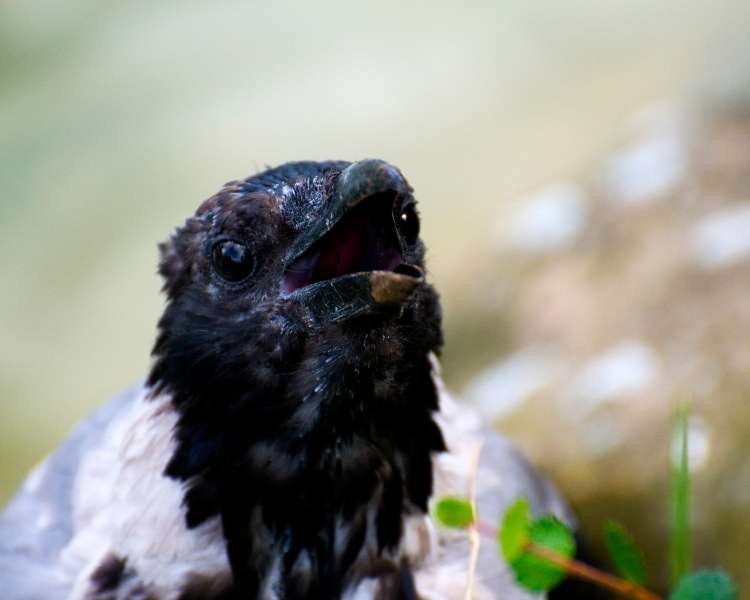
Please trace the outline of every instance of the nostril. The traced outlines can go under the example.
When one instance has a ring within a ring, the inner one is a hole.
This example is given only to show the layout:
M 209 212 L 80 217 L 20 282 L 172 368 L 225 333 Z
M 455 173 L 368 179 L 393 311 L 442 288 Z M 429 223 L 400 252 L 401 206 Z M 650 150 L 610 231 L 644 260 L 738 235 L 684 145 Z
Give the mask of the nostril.
M 423 278 L 424 274 L 423 270 L 416 266 L 403 263 L 394 268 L 393 272 L 404 275 L 419 279 Z

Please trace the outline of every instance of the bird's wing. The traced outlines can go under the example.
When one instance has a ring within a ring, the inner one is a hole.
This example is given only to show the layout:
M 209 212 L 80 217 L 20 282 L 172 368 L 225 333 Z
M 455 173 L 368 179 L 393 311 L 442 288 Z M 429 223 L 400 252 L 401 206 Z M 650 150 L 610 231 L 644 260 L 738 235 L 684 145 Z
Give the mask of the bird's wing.
M 46 600 L 91 598 L 101 584 L 98 573 L 119 568 L 118 577 L 126 577 L 128 586 L 117 598 L 136 597 L 175 598 L 189 576 L 225 576 L 229 571 L 218 516 L 191 530 L 185 527 L 182 483 L 165 476 L 164 471 L 173 451 L 173 429 L 177 418 L 168 396 L 150 397 L 142 386 L 115 399 L 78 428 L 67 442 L 34 472 L 0 518 L 0 579 L 13 600 Z
M 73 433 L 57 450 L 34 469 L 0 516 L 0 581 L 14 600 L 37 600 L 41 598 L 59 598 L 67 596 L 67 586 L 58 570 L 58 559 L 61 551 L 74 536 L 74 484 L 84 456 L 103 445 L 108 424 L 129 410 L 135 401 L 143 395 L 143 388 L 138 386 L 119 395 L 77 426 Z
M 435 484 L 434 498 L 448 495 L 474 499 L 479 519 L 494 525 L 512 502 L 522 497 L 528 498 L 535 515 L 551 513 L 570 525 L 575 526 L 572 513 L 550 482 L 534 470 L 510 442 L 484 425 L 475 410 L 454 401 L 436 374 L 436 384 L 440 393 L 440 411 L 438 418 L 449 451 L 436 457 L 434 470 Z M 467 586 L 471 580 L 472 597 L 477 600 L 500 598 L 507 600 L 522 600 L 540 598 L 518 588 L 508 567 L 498 553 L 496 541 L 485 538 L 480 540 L 476 559 L 472 555 L 472 537 L 465 531 L 446 530 L 430 523 L 433 538 L 432 549 L 415 574 L 420 595 L 431 600 L 452 600 L 466 597 Z

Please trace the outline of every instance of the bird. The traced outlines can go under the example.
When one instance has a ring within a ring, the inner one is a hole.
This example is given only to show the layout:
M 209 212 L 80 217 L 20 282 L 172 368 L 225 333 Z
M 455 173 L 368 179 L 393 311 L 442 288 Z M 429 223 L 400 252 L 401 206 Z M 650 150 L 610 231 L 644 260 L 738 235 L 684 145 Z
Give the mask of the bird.
M 0 576 L 4 597 L 16 600 L 220 600 L 374 599 L 533 598 L 516 585 L 492 542 L 477 542 L 469 532 L 442 529 L 431 514 L 436 498 L 450 494 L 470 498 L 480 513 L 493 522 L 516 498 L 527 497 L 535 514 L 551 513 L 575 528 L 575 516 L 551 482 L 535 471 L 509 441 L 484 424 L 476 412 L 454 399 L 441 380 L 439 357 L 443 343 L 440 297 L 426 276 L 425 253 L 414 191 L 398 168 L 378 158 L 355 161 L 293 161 L 229 183 L 207 200 L 160 247 L 159 268 L 167 303 L 158 324 L 150 371 L 144 381 L 112 399 L 76 428 L 69 438 L 32 472 L 0 516 Z

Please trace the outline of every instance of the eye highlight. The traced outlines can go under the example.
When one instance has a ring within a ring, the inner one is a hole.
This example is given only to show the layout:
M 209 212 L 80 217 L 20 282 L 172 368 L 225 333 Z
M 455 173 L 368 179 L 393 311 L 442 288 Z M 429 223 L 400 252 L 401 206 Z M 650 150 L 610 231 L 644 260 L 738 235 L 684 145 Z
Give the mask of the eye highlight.
M 244 244 L 231 240 L 223 240 L 214 244 L 211 254 L 211 258 L 214 270 L 225 280 L 231 282 L 238 282 L 243 280 L 250 276 L 255 269 L 255 261 L 254 257 L 250 251 Z
M 419 236 L 420 228 L 420 222 L 414 203 L 402 207 L 396 214 L 395 219 L 396 225 L 402 237 L 410 244 L 414 244 Z

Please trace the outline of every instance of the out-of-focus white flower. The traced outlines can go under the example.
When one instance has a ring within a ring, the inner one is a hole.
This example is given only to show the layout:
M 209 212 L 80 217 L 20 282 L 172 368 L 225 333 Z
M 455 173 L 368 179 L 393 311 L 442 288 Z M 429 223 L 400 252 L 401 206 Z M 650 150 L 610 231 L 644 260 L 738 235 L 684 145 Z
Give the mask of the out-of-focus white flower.
M 520 200 L 520 206 L 511 217 L 510 222 L 501 224 L 504 236 L 510 244 L 525 251 L 538 252 L 548 252 L 560 249 L 575 241 L 585 226 L 587 219 L 587 205 L 585 193 L 579 186 L 567 183 L 563 183 L 550 186 Z
M 702 469 L 708 461 L 710 455 L 711 443 L 711 434 L 710 429 L 703 419 L 697 416 L 691 416 L 688 420 L 688 464 L 690 472 L 696 472 Z M 681 444 L 679 439 L 674 439 L 672 446 L 672 461 L 674 465 L 679 464 L 681 457 Z
M 750 256 L 750 203 L 725 208 L 706 215 L 693 226 L 692 233 L 692 244 L 696 258 L 701 267 L 708 269 L 713 269 L 725 266 Z
M 601 405 L 617 399 L 623 395 L 644 389 L 656 379 L 659 371 L 658 360 L 654 351 L 642 341 L 625 341 L 594 357 L 584 365 L 579 373 L 573 380 L 565 395 L 565 399 L 569 409 L 574 413 L 588 415 Z
M 647 203 L 672 190 L 686 174 L 688 163 L 687 151 L 680 137 L 675 135 L 662 135 L 635 142 L 608 161 L 603 174 L 603 183 L 613 203 L 624 205 L 638 205 Z
M 466 388 L 463 395 L 484 414 L 491 418 L 497 418 L 507 415 L 522 404 L 534 392 L 550 383 L 556 371 L 556 362 L 548 352 L 537 348 L 528 348 L 512 355 L 479 374 Z

